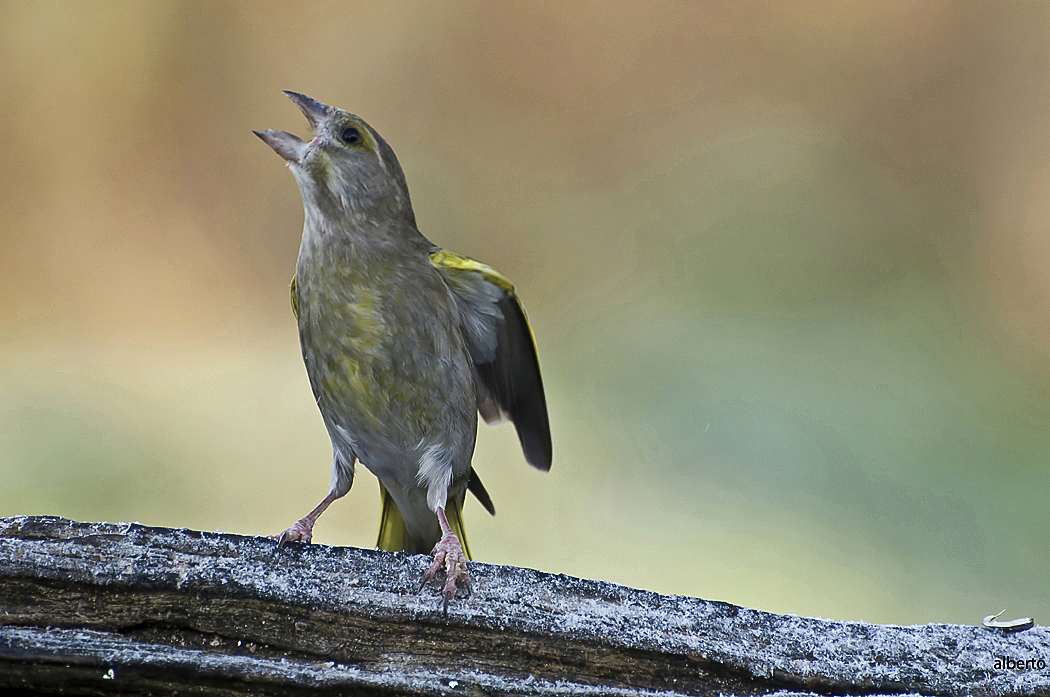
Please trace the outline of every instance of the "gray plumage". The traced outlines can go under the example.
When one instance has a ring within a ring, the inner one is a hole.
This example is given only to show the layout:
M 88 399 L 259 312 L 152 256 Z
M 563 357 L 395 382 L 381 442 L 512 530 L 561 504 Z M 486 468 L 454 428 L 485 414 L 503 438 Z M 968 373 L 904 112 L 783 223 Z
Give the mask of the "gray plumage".
M 305 222 L 292 291 L 306 371 L 334 448 L 331 492 L 317 509 L 286 532 L 288 539 L 309 539 L 314 521 L 331 501 L 346 494 L 353 482 L 355 462 L 361 461 L 380 481 L 402 516 L 405 532 L 394 544 L 410 551 L 426 551 L 451 535 L 443 516 L 446 506 L 462 538 L 460 510 L 468 486 L 491 512 L 491 501 L 471 467 L 479 409 L 488 422 L 514 421 L 529 463 L 546 471 L 551 461 L 549 425 L 534 343 L 525 315 L 510 283 L 494 270 L 471 259 L 438 249 L 417 230 L 405 177 L 391 147 L 363 119 L 295 93 L 286 93 L 301 107 L 316 135 L 309 144 L 281 130 L 255 132 L 289 162 L 304 200 Z

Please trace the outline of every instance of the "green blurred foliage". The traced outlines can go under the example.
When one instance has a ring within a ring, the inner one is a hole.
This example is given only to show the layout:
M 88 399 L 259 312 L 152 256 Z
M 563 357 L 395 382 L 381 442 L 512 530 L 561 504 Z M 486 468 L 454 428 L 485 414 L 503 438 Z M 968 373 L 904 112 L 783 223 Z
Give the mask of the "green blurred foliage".
M 362 115 L 390 140 L 405 167 L 422 230 L 437 243 L 492 264 L 517 282 L 538 336 L 555 438 L 555 466 L 547 476 L 526 467 L 511 429 L 481 429 L 475 462 L 498 506 L 496 519 L 469 504 L 470 544 L 480 560 L 536 567 L 785 612 L 889 622 L 974 621 L 1001 608 L 1046 619 L 1050 539 L 1050 351 L 1050 51 L 1050 6 L 1042 3 L 887 2 L 797 3 L 476 3 L 0 2 L 0 424 L 0 515 L 39 514 L 267 534 L 286 528 L 327 492 L 330 449 L 302 368 L 287 292 L 302 222 L 298 191 L 279 159 L 250 133 L 255 128 L 307 129 L 279 89 L 294 89 Z M 353 491 L 320 519 L 317 542 L 372 546 L 377 522 L 377 488 L 363 467 Z

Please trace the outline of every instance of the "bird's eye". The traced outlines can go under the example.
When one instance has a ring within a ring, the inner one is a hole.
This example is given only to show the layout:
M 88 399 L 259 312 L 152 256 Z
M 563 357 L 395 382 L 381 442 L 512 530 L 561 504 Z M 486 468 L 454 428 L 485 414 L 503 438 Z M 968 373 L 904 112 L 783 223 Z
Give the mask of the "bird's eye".
M 362 143 L 362 137 L 360 131 L 354 127 L 346 127 L 341 133 L 341 140 L 348 145 L 356 145 Z

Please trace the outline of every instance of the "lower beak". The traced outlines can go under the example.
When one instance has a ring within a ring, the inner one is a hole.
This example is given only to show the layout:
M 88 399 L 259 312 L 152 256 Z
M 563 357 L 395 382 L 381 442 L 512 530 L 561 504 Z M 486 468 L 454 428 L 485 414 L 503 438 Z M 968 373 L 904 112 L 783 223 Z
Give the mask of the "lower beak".
M 299 164 L 308 150 L 308 145 L 298 137 L 288 132 L 277 130 L 253 130 L 255 134 L 287 161 Z

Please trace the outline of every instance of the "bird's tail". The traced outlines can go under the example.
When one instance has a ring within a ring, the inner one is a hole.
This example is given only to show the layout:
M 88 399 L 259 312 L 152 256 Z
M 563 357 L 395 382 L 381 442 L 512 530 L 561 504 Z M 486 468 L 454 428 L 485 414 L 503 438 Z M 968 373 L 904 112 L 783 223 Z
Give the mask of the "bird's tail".
M 403 518 L 392 497 L 384 486 L 380 482 L 381 496 L 381 516 L 377 544 L 377 548 L 386 551 L 405 551 L 411 553 L 429 553 L 438 540 L 433 540 L 428 546 L 422 545 L 410 536 Z M 468 559 L 472 559 L 468 546 L 462 514 L 464 495 L 450 499 L 447 504 L 446 513 L 449 523 L 459 540 Z

